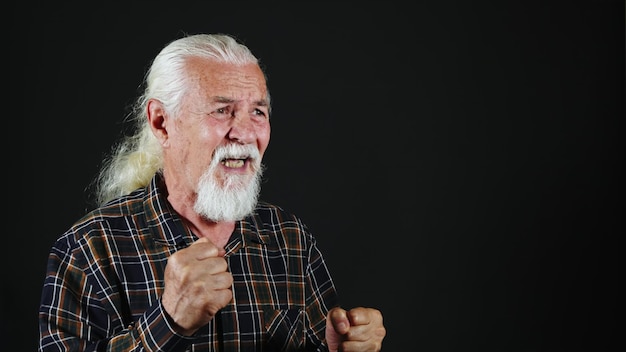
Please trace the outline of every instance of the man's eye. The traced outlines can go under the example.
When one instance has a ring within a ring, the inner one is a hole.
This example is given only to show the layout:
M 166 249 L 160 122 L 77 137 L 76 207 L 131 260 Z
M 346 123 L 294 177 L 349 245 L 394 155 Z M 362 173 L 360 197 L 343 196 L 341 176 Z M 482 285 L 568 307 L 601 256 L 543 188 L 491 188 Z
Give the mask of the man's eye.
M 254 111 L 254 115 L 261 117 L 265 117 L 266 115 L 267 114 L 263 111 L 259 109 L 255 109 Z
M 213 111 L 210 115 L 214 117 L 215 118 L 219 118 L 221 119 L 230 117 L 230 110 L 228 107 L 224 107 L 222 108 L 218 108 Z

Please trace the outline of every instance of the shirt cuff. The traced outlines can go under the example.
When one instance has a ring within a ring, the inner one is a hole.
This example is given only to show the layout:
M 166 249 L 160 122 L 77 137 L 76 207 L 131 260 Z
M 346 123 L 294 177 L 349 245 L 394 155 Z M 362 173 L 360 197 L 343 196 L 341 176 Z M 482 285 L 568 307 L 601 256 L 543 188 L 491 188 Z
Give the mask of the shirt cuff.
M 194 335 L 188 336 L 184 336 L 177 333 L 174 329 L 174 325 L 173 320 L 165 310 L 160 299 L 157 303 L 146 312 L 138 322 L 136 332 L 140 340 L 147 351 L 170 351 L 175 352 L 180 351 L 184 351 L 193 343 L 205 338 L 210 334 L 206 333 L 198 333 L 208 329 L 200 329 Z

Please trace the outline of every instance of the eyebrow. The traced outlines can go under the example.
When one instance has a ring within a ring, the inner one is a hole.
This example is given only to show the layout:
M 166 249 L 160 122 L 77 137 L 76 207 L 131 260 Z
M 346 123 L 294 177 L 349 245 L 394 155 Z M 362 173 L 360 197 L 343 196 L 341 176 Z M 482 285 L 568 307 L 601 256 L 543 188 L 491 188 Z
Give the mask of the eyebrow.
M 214 98 L 213 96 L 213 101 L 220 103 L 235 103 L 236 101 L 237 100 L 228 97 L 220 96 L 215 96 Z M 264 107 L 268 107 L 269 105 L 267 99 L 262 99 L 254 102 L 254 105 Z

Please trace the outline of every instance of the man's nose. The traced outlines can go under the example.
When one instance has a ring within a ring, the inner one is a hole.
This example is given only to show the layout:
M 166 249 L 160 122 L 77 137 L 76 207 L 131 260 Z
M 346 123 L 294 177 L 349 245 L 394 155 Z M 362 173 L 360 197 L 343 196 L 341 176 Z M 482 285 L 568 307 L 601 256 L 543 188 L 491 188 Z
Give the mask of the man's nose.
M 230 139 L 238 141 L 240 143 L 245 144 L 254 142 L 256 137 L 256 133 L 253 121 L 251 117 L 246 114 L 242 112 L 234 112 L 231 121 L 230 131 L 228 136 Z

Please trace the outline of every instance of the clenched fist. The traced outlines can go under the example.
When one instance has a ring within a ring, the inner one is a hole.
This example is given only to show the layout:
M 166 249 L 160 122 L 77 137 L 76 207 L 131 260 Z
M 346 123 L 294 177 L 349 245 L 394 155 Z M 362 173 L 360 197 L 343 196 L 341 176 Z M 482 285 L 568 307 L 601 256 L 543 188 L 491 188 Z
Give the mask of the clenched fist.
M 233 296 L 231 288 L 233 281 L 231 273 L 227 271 L 227 262 L 219 253 L 219 249 L 206 238 L 201 238 L 190 246 L 175 253 L 168 259 L 165 271 L 165 286 L 162 300 L 165 310 L 174 321 L 177 326 L 178 333 L 189 336 L 208 323 L 218 311 L 229 303 Z
M 342 352 L 355 351 L 363 352 L 368 351 L 377 352 L 381 350 L 382 346 L 382 342 L 386 334 L 386 330 L 383 324 L 383 318 L 381 313 L 378 309 L 361 307 L 354 308 L 348 311 L 339 307 L 335 307 L 328 312 L 326 322 L 326 339 L 330 352 L 344 351 Z

